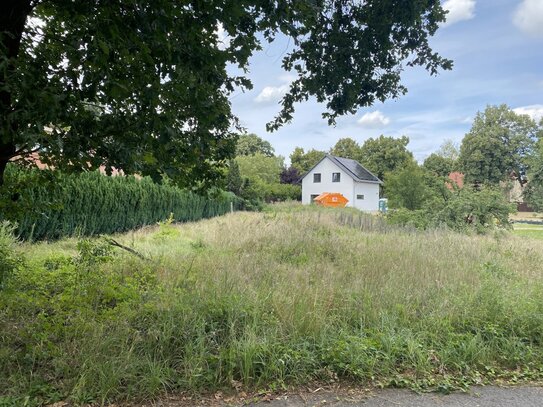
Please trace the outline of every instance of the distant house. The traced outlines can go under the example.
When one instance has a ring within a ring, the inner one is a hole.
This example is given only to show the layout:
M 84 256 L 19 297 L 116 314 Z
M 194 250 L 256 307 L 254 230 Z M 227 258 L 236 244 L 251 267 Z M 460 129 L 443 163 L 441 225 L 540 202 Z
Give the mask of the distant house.
M 348 199 L 347 206 L 354 207 L 363 211 L 378 211 L 379 207 L 379 191 L 382 181 L 355 160 L 338 157 L 331 155 L 326 155 L 309 171 L 301 178 L 302 188 L 302 204 L 311 204 L 315 198 L 324 192 L 339 193 Z
M 41 161 L 38 153 L 34 152 L 25 157 L 18 156 L 14 157 L 9 161 L 16 163 L 18 162 L 28 164 L 37 168 L 41 170 L 48 169 L 54 169 L 54 167 L 51 167 Z M 111 172 L 111 176 L 124 176 L 124 171 L 120 170 L 113 167 Z M 103 165 L 98 168 L 98 169 L 102 175 L 107 175 L 106 167 Z M 137 179 L 138 178 L 142 178 L 138 175 L 135 175 Z
M 446 183 L 446 187 L 451 190 L 455 189 L 454 188 L 453 184 L 460 189 L 463 188 L 464 184 L 464 174 L 460 172 L 452 172 L 448 175 L 448 179 L 449 179 Z
M 524 200 L 524 192 L 527 182 L 526 180 L 518 177 L 516 172 L 512 171 L 509 175 L 507 180 L 500 182 L 500 186 L 508 202 L 516 204 L 518 212 L 533 212 L 533 211 Z M 446 186 L 449 190 L 453 190 L 455 185 L 460 189 L 462 189 L 464 185 L 464 174 L 460 172 L 452 172 L 448 175 L 448 179 L 446 182 Z

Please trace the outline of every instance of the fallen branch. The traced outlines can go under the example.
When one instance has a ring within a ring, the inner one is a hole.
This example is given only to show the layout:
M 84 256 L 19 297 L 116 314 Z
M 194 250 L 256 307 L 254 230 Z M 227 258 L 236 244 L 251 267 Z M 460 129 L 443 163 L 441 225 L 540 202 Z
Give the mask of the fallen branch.
M 147 261 L 152 260 L 148 258 L 144 256 L 144 255 L 133 249 L 120 243 L 112 238 L 104 237 L 104 240 L 111 245 L 122 249 L 125 250 L 141 259 Z

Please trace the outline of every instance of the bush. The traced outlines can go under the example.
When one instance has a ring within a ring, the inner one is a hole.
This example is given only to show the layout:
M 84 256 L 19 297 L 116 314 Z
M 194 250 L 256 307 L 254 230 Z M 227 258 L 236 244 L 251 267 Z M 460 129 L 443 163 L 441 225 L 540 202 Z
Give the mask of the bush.
M 273 202 L 293 200 L 301 200 L 301 186 L 297 185 L 287 184 L 278 184 L 266 184 L 263 191 L 264 197 L 265 202 Z
M 428 215 L 427 211 L 423 210 L 411 210 L 403 208 L 398 209 L 392 209 L 387 213 L 386 218 L 389 224 L 393 225 L 397 225 L 410 227 L 414 227 L 418 229 L 426 229 L 430 226 L 431 222 Z
M 456 230 L 462 230 L 466 228 L 471 228 L 475 230 L 480 234 L 497 227 L 507 229 L 511 227 L 509 220 L 509 215 L 515 211 L 515 205 L 508 202 L 501 191 L 489 188 L 484 188 L 480 190 L 476 190 L 466 187 L 456 192 L 434 216 L 434 223 L 446 224 L 450 228 Z
M 33 183 L 20 191 L 16 197 L 18 205 L 26 210 L 17 214 L 9 213 L 2 215 L 8 219 L 18 223 L 17 232 L 22 239 L 57 239 L 64 236 L 118 233 L 146 225 L 165 219 L 172 213 L 177 222 L 193 221 L 224 214 L 229 211 L 232 203 L 238 208 L 238 201 L 232 193 L 218 192 L 205 196 L 186 191 L 169 184 L 156 184 L 149 178 L 138 179 L 132 176 L 109 177 L 96 172 L 68 175 L 56 171 L 49 182 Z M 23 169 L 15 166 L 10 166 L 5 178 L 8 184 L 17 184 L 20 180 L 28 178 L 28 173 L 39 171 Z M 2 197 L 8 200 L 14 197 Z
M 403 208 L 392 210 L 386 216 L 388 222 L 397 225 L 413 226 L 419 229 L 426 229 L 444 226 L 456 231 L 463 231 L 472 230 L 478 233 L 483 233 L 496 228 L 510 229 L 509 215 L 515 210 L 514 205 L 509 203 L 501 191 L 489 188 L 484 188 L 480 190 L 465 187 L 455 191 L 440 199 L 435 197 L 427 202 L 422 209 L 414 210 Z
M 15 227 L 8 222 L 0 222 L 0 290 L 2 287 L 7 277 L 12 274 L 20 260 L 14 249 L 16 242 L 13 234 Z

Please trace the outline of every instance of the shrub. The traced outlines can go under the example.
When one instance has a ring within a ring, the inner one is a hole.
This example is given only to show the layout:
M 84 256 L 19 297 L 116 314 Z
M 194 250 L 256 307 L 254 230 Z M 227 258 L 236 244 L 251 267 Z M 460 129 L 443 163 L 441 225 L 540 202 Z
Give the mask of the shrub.
M 264 195 L 264 200 L 267 202 L 273 202 L 293 200 L 301 200 L 301 186 L 297 185 L 287 184 L 276 184 L 266 184 L 263 191 Z
M 507 229 L 511 227 L 509 220 L 509 214 L 515 211 L 514 204 L 509 204 L 501 191 L 495 189 L 487 188 L 477 190 L 466 187 L 457 191 L 434 216 L 434 222 L 445 224 L 450 228 L 456 230 L 461 230 L 467 228 L 473 228 L 479 233 L 483 233 L 488 230 L 498 227 Z
M 484 233 L 495 228 L 507 229 L 511 227 L 509 220 L 509 214 L 515 211 L 514 206 L 508 202 L 502 192 L 496 189 L 486 188 L 478 190 L 465 187 L 440 198 L 436 196 L 428 201 L 422 209 L 414 210 L 403 208 L 392 210 L 385 216 L 390 224 L 412 226 L 421 229 L 444 226 L 456 231 L 474 230 L 478 233 Z
M 14 248 L 16 241 L 13 234 L 15 227 L 8 222 L 0 222 L 0 289 L 2 288 L 5 280 L 15 269 L 20 260 L 19 256 L 16 253 Z

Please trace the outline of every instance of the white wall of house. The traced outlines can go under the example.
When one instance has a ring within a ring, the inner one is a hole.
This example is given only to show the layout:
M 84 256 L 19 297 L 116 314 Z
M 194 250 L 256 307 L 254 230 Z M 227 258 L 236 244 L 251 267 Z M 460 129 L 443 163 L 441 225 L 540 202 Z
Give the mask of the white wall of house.
M 312 202 L 311 195 L 319 195 L 324 192 L 335 192 L 340 193 L 346 197 L 349 201 L 347 206 L 352 206 L 353 196 L 354 181 L 350 175 L 340 168 L 329 159 L 325 158 L 304 177 L 302 181 L 302 204 L 309 204 Z M 332 174 L 339 172 L 340 174 L 340 182 L 332 182 Z M 314 174 L 321 174 L 321 183 L 314 183 Z
M 360 210 L 373 212 L 374 211 L 378 211 L 379 207 L 379 196 L 380 186 L 378 183 L 354 182 L 355 187 L 354 198 L 355 202 L 354 206 Z M 361 194 L 364 199 L 358 199 Z
M 304 177 L 302 181 L 302 204 L 308 204 L 312 203 L 312 197 L 317 196 L 324 192 L 333 192 L 340 193 L 349 200 L 346 206 L 352 206 L 365 211 L 377 211 L 379 198 L 379 183 L 355 182 L 351 175 L 338 166 L 328 158 L 325 158 Z M 332 182 L 332 173 L 340 173 L 340 182 Z M 321 182 L 314 182 L 314 174 L 321 174 Z M 363 195 L 364 199 L 357 199 L 357 195 Z

